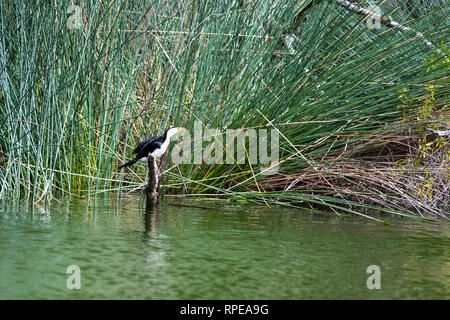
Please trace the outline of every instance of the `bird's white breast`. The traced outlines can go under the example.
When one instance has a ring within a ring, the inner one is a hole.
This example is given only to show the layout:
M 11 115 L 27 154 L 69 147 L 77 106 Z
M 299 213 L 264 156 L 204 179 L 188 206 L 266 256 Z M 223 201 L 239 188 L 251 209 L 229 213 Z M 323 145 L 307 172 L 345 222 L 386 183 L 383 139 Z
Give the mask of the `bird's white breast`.
M 161 146 L 161 148 L 159 148 L 155 149 L 151 155 L 154 157 L 159 157 L 165 153 L 168 147 L 170 140 L 170 138 L 167 138 Z

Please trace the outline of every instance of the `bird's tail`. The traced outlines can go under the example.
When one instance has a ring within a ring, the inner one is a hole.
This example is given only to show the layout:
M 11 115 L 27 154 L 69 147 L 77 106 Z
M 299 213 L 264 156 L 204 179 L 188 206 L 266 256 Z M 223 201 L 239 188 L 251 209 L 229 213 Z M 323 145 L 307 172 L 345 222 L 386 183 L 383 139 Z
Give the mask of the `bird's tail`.
M 139 160 L 136 158 L 122 165 L 118 168 L 119 170 L 123 168 L 131 166 L 137 162 Z

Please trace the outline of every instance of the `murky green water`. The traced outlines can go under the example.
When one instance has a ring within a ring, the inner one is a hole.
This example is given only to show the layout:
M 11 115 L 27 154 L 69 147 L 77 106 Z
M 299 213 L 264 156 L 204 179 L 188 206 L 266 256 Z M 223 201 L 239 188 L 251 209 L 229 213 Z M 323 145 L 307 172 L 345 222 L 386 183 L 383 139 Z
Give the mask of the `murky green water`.
M 362 218 L 312 214 L 304 211 L 280 210 L 220 204 L 220 208 L 228 208 L 232 211 L 210 210 L 162 205 L 159 212 L 149 214 L 139 208 L 138 199 L 73 201 L 65 204 L 54 204 L 48 208 L 0 205 L 0 299 L 288 299 L 446 299 L 450 298 L 450 225 L 434 225 L 421 223 L 408 219 L 390 219 L 396 226 L 388 227 Z M 379 265 L 381 273 L 381 289 L 368 290 L 366 268 L 371 265 Z M 69 290 L 65 283 L 70 275 L 65 272 L 70 264 L 79 266 L 81 289 Z M 210 202 L 199 205 L 214 206 Z

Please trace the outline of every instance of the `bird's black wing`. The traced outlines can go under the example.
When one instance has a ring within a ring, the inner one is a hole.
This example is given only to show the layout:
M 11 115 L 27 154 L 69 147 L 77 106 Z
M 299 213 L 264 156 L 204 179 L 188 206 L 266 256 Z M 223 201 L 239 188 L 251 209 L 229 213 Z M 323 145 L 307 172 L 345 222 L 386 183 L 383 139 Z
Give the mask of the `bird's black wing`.
M 139 154 L 139 153 L 143 147 L 144 146 L 155 141 L 159 139 L 159 137 L 157 136 L 155 136 L 144 140 L 138 144 L 138 145 L 133 152 L 133 154 Z
M 144 144 L 142 145 L 137 154 L 136 158 L 141 159 L 139 158 L 146 157 L 155 150 L 155 149 L 160 148 L 163 143 L 157 139 L 159 137 L 156 137 L 156 139 L 152 139 L 148 141 Z

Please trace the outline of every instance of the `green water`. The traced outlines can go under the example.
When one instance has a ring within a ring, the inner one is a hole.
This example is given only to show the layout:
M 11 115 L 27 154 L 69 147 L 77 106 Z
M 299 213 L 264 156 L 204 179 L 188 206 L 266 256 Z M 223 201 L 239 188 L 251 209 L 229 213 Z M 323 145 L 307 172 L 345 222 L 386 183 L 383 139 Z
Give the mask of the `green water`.
M 194 203 L 205 206 L 219 206 L 218 210 L 169 206 L 162 204 L 159 211 L 148 213 L 141 209 L 137 198 L 107 200 L 73 201 L 61 204 L 56 203 L 47 208 L 5 205 L 0 206 L 0 299 L 7 299 L 392 299 L 450 299 L 450 228 L 447 224 L 433 225 L 406 219 L 391 218 L 394 228 L 354 216 L 341 218 L 331 215 L 321 215 L 299 210 L 271 210 L 259 207 L 233 206 L 227 203 Z M 381 289 L 368 290 L 366 268 L 371 265 L 379 265 L 381 273 L 380 278 Z M 80 269 L 81 289 L 68 290 L 66 282 L 70 275 L 65 272 L 69 265 L 77 265 Z

